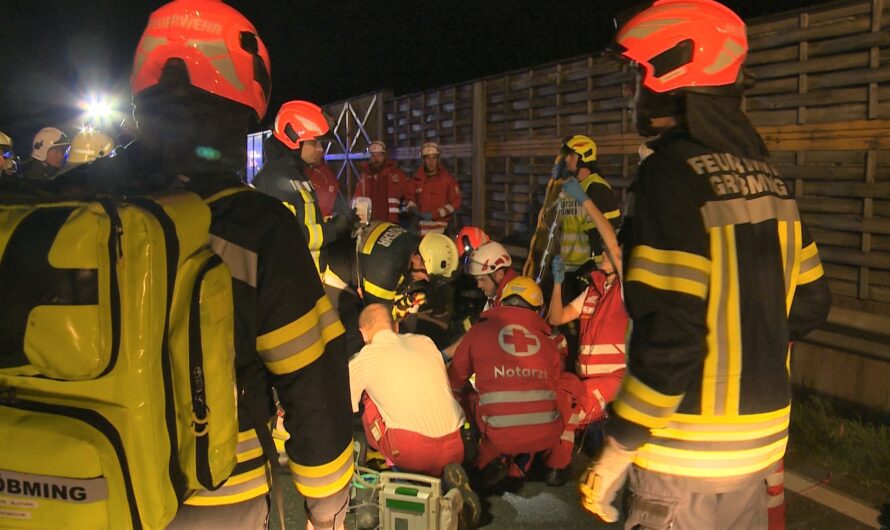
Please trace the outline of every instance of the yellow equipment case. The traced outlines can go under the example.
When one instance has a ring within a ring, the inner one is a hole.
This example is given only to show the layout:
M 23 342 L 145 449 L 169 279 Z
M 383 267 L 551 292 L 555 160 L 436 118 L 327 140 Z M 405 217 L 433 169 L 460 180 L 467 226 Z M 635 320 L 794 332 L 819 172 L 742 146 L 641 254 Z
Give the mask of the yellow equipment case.
M 13 199 L 4 197 L 0 203 L 0 441 L 0 528 L 165 528 L 190 490 L 219 488 L 234 468 L 237 441 L 232 294 L 230 271 L 207 246 L 211 212 L 196 194 L 180 192 L 137 198 L 69 200 Z

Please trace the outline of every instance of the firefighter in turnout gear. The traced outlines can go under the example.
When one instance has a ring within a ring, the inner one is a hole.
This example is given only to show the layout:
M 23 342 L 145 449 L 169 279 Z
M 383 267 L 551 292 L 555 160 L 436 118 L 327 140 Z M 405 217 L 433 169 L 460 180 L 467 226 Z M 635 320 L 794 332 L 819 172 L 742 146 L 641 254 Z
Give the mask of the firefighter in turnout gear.
M 279 201 L 249 188 L 240 182 L 239 173 L 246 161 L 244 139 L 249 127 L 266 113 L 270 88 L 270 56 L 252 24 L 233 8 L 215 0 L 177 0 L 160 7 L 151 16 L 137 49 L 131 81 L 136 114 L 140 127 L 140 138 L 114 157 L 97 160 L 92 166 L 115 169 L 109 173 L 130 176 L 129 182 L 103 181 L 98 170 L 97 183 L 107 188 L 153 190 L 173 185 L 201 195 L 211 210 L 210 245 L 232 272 L 239 430 L 238 463 L 228 481 L 216 491 L 198 490 L 188 497 L 169 528 L 264 528 L 269 514 L 267 459 L 278 461 L 268 426 L 275 411 L 272 399 L 273 384 L 285 415 L 283 420 L 292 437 L 285 443 L 293 482 L 305 498 L 310 528 L 342 528 L 353 470 L 352 429 L 347 360 L 344 349 L 343 328 L 321 286 L 302 235 L 291 214 Z
M 424 143 L 421 149 L 422 164 L 416 171 L 413 178 L 413 199 L 408 205 L 409 210 L 413 211 L 419 218 L 418 225 L 421 237 L 431 232 L 444 233 L 447 229 L 452 219 L 453 213 L 461 207 L 461 194 L 460 189 L 453 175 L 440 165 L 441 150 L 438 144 L 434 142 Z
M 317 105 L 306 101 L 295 100 L 283 104 L 276 118 L 272 134 L 263 145 L 267 161 L 254 178 L 253 184 L 257 189 L 282 201 L 296 216 L 319 273 L 325 269 L 322 249 L 340 239 L 348 238 L 354 219 L 349 212 L 335 213 L 332 218 L 326 221 L 321 211 L 317 195 L 309 176 L 310 167 L 323 161 L 324 151 L 322 140 L 330 129 L 328 119 Z
M 539 314 L 544 304 L 543 293 L 530 277 L 519 276 L 504 287 L 502 306 L 489 309 L 461 340 L 448 371 L 452 389 L 464 405 L 468 418 L 474 418 L 481 435 L 477 464 L 479 469 L 503 469 L 504 457 L 550 450 L 558 446 L 563 428 L 557 397 L 563 362 L 559 340 Z M 467 381 L 475 373 L 475 391 L 470 389 Z M 489 484 L 494 482 L 501 477 L 490 477 Z
M 801 338 L 826 319 L 831 300 L 816 245 L 803 224 L 796 203 L 773 166 L 766 162 L 766 145 L 741 108 L 745 74 L 742 67 L 748 51 L 745 23 L 730 9 L 712 0 L 659 0 L 620 23 L 614 49 L 637 73 L 634 109 L 636 128 L 641 135 L 658 137 L 647 145 L 654 151 L 641 164 L 632 187 L 622 239 L 625 263 L 624 290 L 627 309 L 633 324 L 627 351 L 627 372 L 612 408 L 603 451 L 581 479 L 582 506 L 607 521 L 618 520 L 617 495 L 627 476 L 633 494 L 625 524 L 681 528 L 767 528 L 767 477 L 785 454 L 790 414 L 789 342 Z
M 388 158 L 386 143 L 375 139 L 368 147 L 369 161 L 359 166 L 360 174 L 354 193 L 354 197 L 368 197 L 372 203 L 372 219 L 387 221 L 398 224 L 404 207 L 412 200 L 414 195 L 413 182 L 398 166 L 395 161 Z

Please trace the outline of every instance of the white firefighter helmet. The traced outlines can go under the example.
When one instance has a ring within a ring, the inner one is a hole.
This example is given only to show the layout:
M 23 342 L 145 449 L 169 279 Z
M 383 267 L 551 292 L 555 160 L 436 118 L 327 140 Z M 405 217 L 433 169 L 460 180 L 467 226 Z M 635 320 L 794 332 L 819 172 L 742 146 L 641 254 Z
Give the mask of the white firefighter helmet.
M 451 238 L 443 234 L 437 233 L 429 233 L 424 236 L 419 245 L 418 252 L 423 261 L 426 271 L 428 275 L 438 275 L 450 278 L 458 266 L 459 260 L 457 247 Z
M 66 147 L 70 145 L 70 141 L 63 131 L 54 127 L 45 127 L 36 134 L 32 143 L 32 150 L 31 157 L 38 161 L 45 162 L 49 150 L 54 147 Z
M 113 139 L 108 135 L 97 130 L 91 129 L 86 129 L 76 134 L 72 141 L 68 161 L 68 165 L 77 165 L 91 162 L 97 158 L 109 155 L 115 146 Z
M 493 273 L 498 270 L 511 267 L 512 265 L 512 259 L 509 253 L 500 243 L 494 241 L 490 241 L 481 245 L 470 253 L 465 265 L 465 272 L 471 276 L 482 276 Z

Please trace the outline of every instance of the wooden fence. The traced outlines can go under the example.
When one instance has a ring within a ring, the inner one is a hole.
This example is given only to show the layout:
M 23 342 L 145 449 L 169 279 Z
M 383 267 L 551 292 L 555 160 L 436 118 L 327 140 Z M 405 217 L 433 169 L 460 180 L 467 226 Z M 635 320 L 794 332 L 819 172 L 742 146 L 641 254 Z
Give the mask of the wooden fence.
M 829 322 L 795 349 L 794 380 L 883 411 L 890 411 L 890 287 L 890 5 L 881 0 L 860 0 L 828 3 L 749 22 L 750 52 L 747 65 L 759 80 L 745 99 L 746 110 L 768 143 L 772 158 L 799 202 L 802 215 L 818 243 L 835 302 Z M 369 139 L 382 138 L 406 171 L 419 166 L 419 145 L 433 140 L 443 145 L 443 162 L 458 178 L 465 199 L 459 213 L 460 222 L 481 225 L 496 239 L 517 242 L 517 249 L 527 240 L 561 137 L 584 133 L 597 141 L 600 167 L 622 200 L 638 163 L 639 138 L 633 131 L 626 94 L 632 79 L 626 68 L 595 54 L 418 93 L 395 97 L 383 91 L 327 106 L 331 113 L 354 123 L 346 136 L 340 131 L 329 155 L 348 194 L 353 189 L 356 159 L 362 159 Z

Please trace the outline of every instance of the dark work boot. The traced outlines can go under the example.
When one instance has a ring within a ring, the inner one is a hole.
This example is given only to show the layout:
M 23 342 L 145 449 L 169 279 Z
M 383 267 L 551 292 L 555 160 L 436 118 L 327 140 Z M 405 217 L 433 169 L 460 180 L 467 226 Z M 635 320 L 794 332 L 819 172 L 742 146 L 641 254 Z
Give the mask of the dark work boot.
M 469 478 L 465 470 L 460 464 L 450 463 L 445 466 L 442 477 L 444 488 L 446 492 L 453 488 L 459 490 L 463 497 L 463 508 L 459 518 L 460 526 L 460 530 L 472 530 L 478 525 L 482 512 L 482 507 L 481 502 L 478 496 L 471 488 Z

